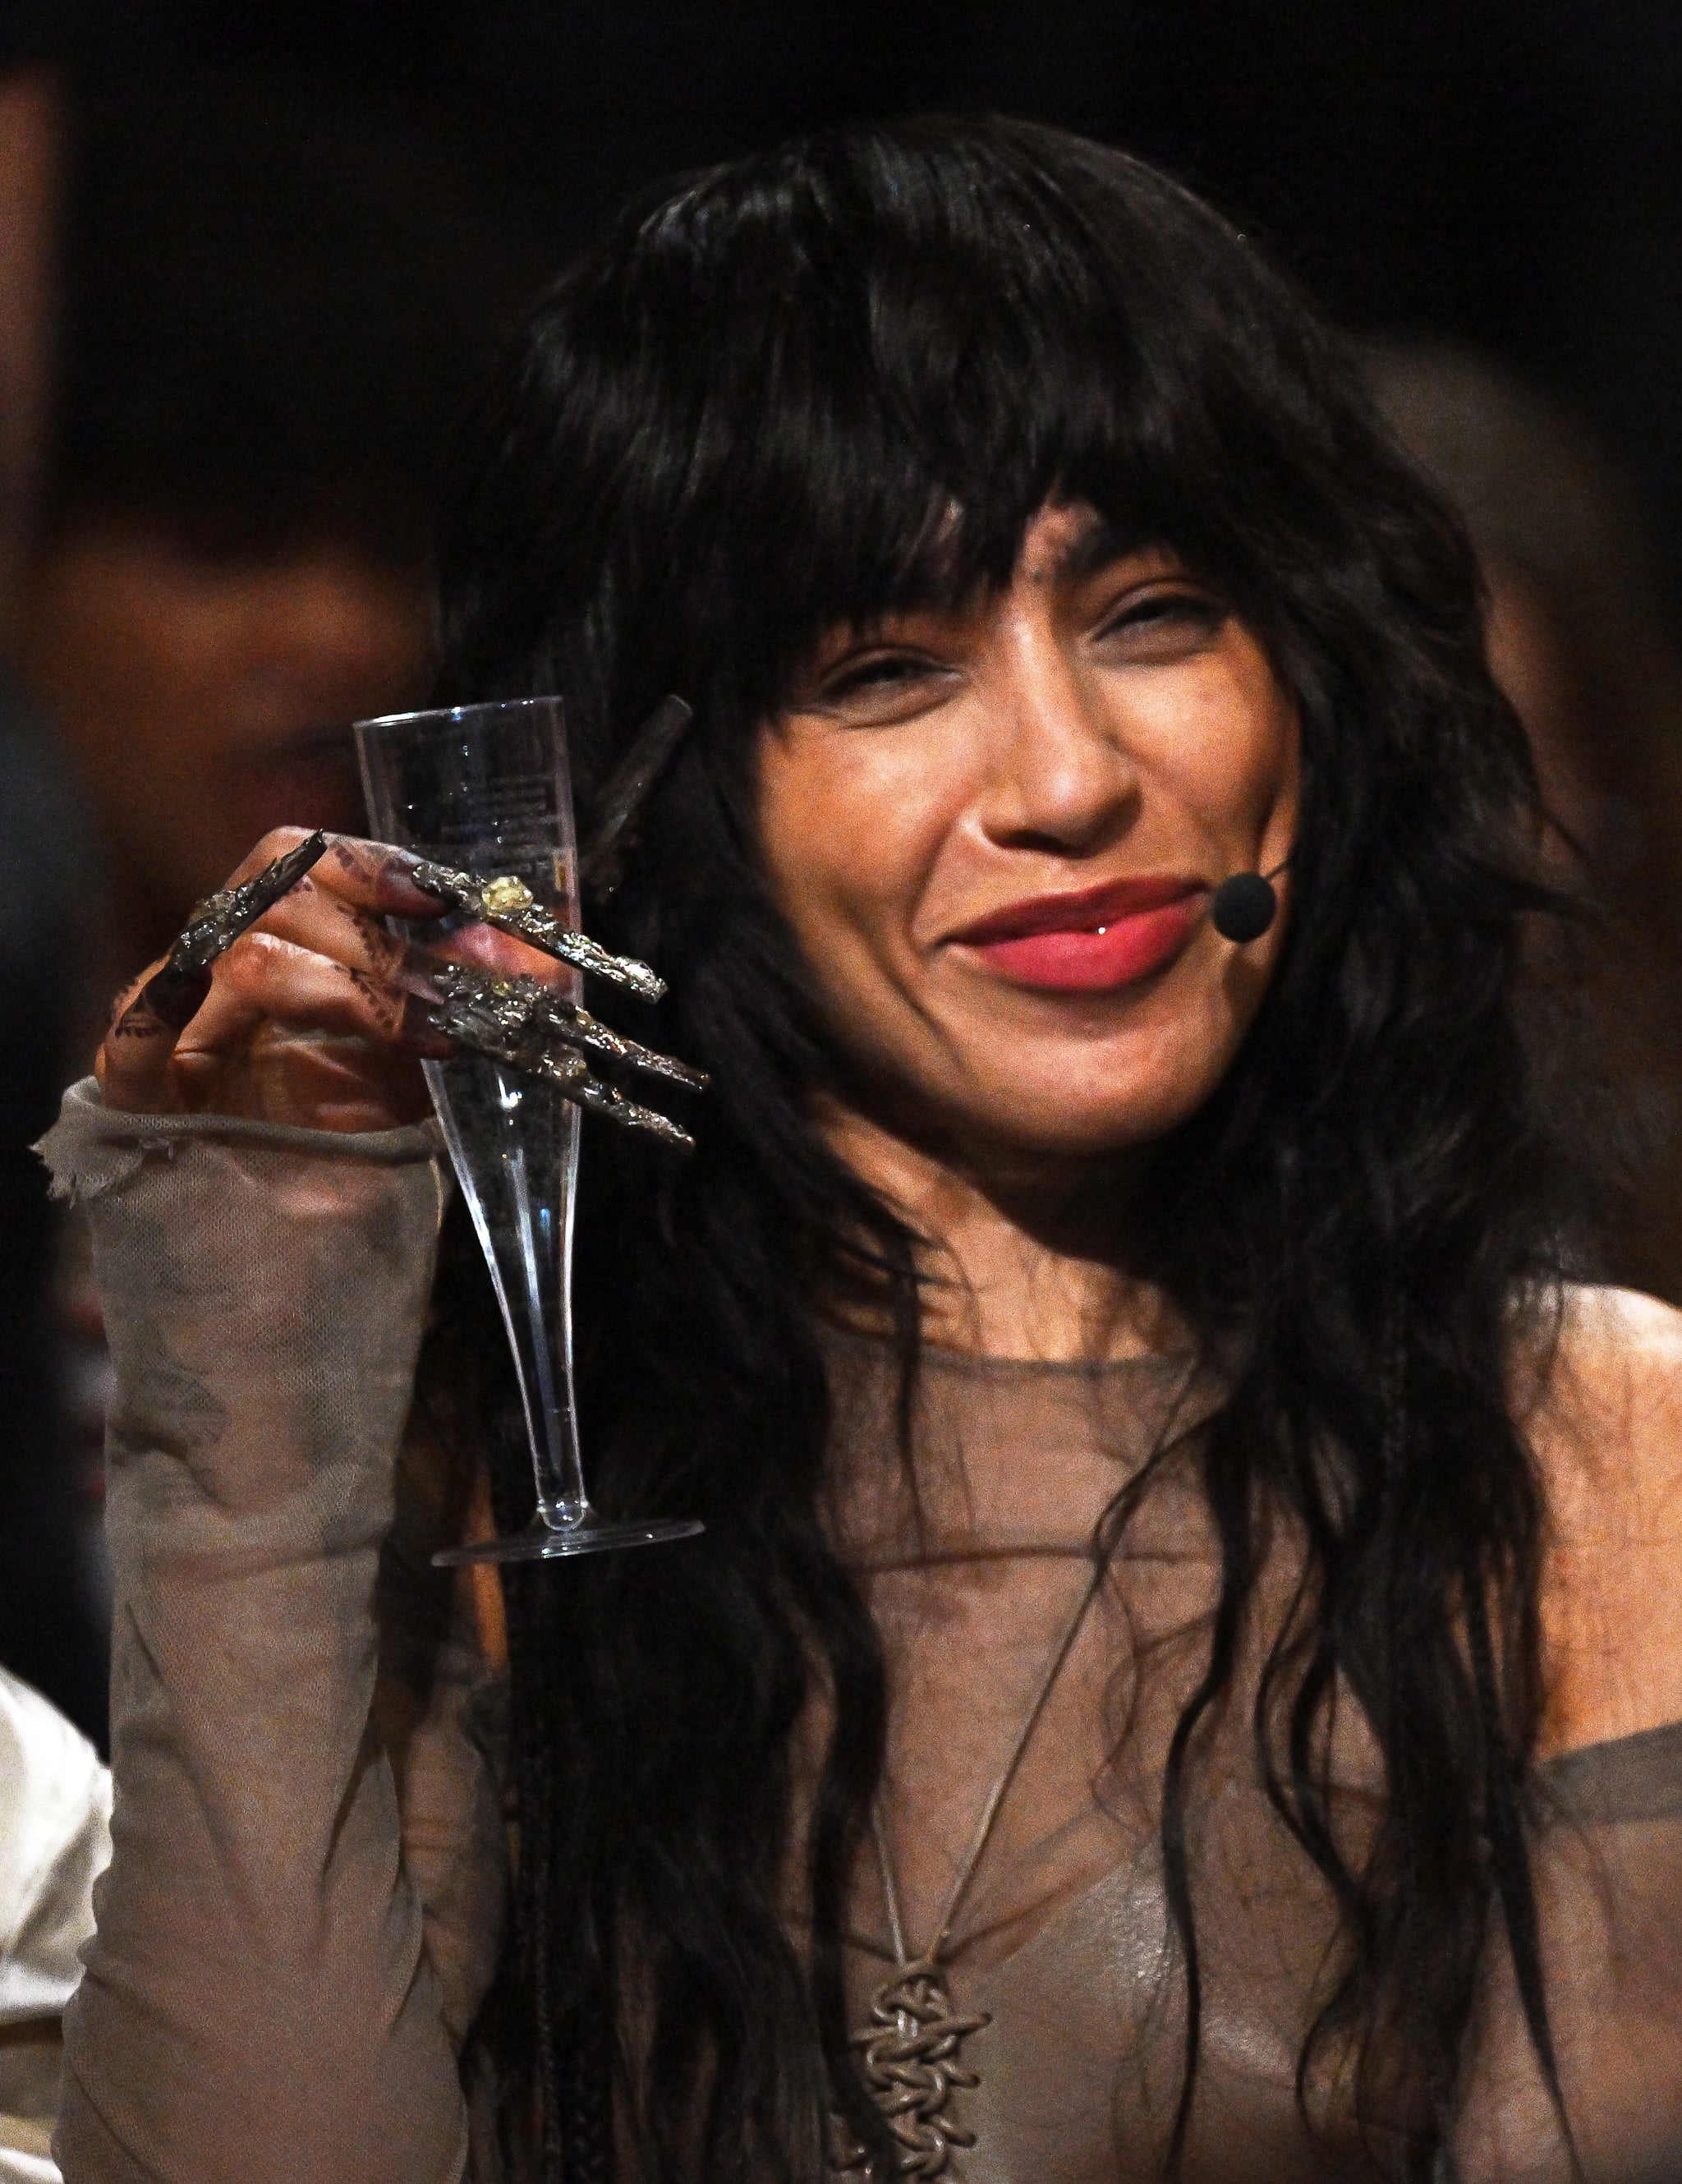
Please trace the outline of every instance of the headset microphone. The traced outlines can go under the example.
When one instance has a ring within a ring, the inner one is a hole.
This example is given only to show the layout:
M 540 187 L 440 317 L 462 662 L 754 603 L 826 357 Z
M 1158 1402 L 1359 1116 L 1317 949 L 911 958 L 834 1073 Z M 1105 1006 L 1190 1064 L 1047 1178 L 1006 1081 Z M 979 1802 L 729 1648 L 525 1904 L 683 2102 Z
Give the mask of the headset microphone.
M 1271 928 L 1278 914 L 1278 897 L 1272 881 L 1286 867 L 1288 858 L 1267 876 L 1256 872 L 1240 872 L 1228 878 L 1213 890 L 1209 906 L 1210 922 L 1223 938 L 1240 946 L 1257 940 Z

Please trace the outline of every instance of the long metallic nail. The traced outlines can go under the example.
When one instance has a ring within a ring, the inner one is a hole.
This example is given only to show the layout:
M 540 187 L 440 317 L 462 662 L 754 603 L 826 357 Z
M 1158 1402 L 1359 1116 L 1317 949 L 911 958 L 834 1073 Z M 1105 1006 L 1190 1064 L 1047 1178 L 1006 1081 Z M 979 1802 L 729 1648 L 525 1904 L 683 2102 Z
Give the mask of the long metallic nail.
M 583 933 L 566 928 L 519 878 L 507 875 L 486 878 L 422 861 L 409 877 L 415 885 L 459 911 L 571 966 L 624 986 L 646 1000 L 658 1000 L 666 992 L 665 982 L 647 965 L 635 959 L 615 956 Z
M 180 1031 L 193 1017 L 209 992 L 211 966 L 244 932 L 303 879 L 329 847 L 326 832 L 319 829 L 245 882 L 215 894 L 196 905 L 164 965 L 139 992 L 124 1019 L 143 1006 L 167 1027 Z
M 403 1033 L 409 1037 L 424 1036 L 448 1040 L 449 1036 L 447 1012 L 443 1006 L 409 994 L 404 999 L 401 1025 Z
M 630 1128 L 650 1134 L 683 1149 L 693 1144 L 688 1132 L 666 1117 L 630 1099 L 594 1074 L 588 1056 L 594 1055 L 626 1067 L 666 1078 L 692 1090 L 705 1087 L 705 1073 L 621 1038 L 550 988 L 527 976 L 503 980 L 465 965 L 438 964 L 431 983 L 445 998 L 444 1034 L 458 1045 L 552 1083 L 566 1097 Z

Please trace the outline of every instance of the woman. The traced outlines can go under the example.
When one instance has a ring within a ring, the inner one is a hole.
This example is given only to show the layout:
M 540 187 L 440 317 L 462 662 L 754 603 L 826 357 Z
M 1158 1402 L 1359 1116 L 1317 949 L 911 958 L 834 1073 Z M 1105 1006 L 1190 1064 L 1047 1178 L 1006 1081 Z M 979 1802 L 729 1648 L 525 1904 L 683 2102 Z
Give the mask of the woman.
M 426 908 L 390 853 L 348 841 L 230 954 L 185 1034 L 129 1012 L 48 1150 L 92 1210 L 127 1387 L 112 1440 L 119 1609 L 116 1855 L 73 2038 L 64 2158 L 70 2177 L 490 2176 L 494 2095 L 517 2172 L 552 2177 L 1106 2179 L 1658 2174 L 1682 2148 L 1679 1839 L 1682 1638 L 1668 1602 L 1682 1344 L 1663 1307 L 1567 1284 L 1569 1196 L 1513 1008 L 1534 817 L 1521 738 L 1487 677 L 1465 541 L 1375 433 L 1336 347 L 1239 237 L 1149 169 L 1070 138 L 999 121 L 860 129 L 724 170 L 625 220 L 541 310 L 470 455 L 442 554 L 448 687 L 568 692 L 587 784 L 666 690 L 692 698 L 699 724 L 649 805 L 636 861 L 597 929 L 670 978 L 660 1042 L 713 1074 L 693 1159 L 593 1142 L 581 1238 L 584 1424 L 601 1500 L 703 1515 L 705 1540 L 510 1584 L 510 1754 L 467 1603 L 414 1574 L 467 1491 L 437 1451 L 489 1446 L 499 1518 L 515 1518 L 517 1466 L 456 1311 L 393 1494 L 441 1191 L 412 1057 L 437 1050 L 419 958 L 376 922 Z M 1215 929 L 1211 892 L 1243 872 L 1275 873 L 1281 913 L 1247 944 Z M 498 1949 L 503 1782 L 519 1846 L 507 1975 L 486 2002 Z

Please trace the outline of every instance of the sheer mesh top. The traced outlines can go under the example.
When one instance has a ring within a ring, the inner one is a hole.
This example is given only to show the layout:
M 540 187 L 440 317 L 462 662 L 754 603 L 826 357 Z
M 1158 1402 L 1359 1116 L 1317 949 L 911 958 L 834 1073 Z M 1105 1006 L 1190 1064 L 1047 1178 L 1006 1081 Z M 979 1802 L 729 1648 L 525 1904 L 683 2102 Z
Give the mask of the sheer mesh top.
M 430 1130 L 333 1138 L 246 1123 L 112 1115 L 79 1087 L 43 1150 L 91 1217 L 120 1387 L 109 1449 L 116 1584 L 114 1864 L 97 1895 L 99 1930 L 70 2019 L 60 2159 L 70 2182 L 198 2184 L 210 2177 L 371 2184 L 503 2179 L 482 2092 L 459 2060 L 498 1950 L 505 1894 L 498 1676 L 476 1645 L 469 1596 L 426 1563 L 454 1518 L 403 1438 L 443 1189 Z M 1184 1979 L 1163 1905 L 1156 1800 L 1167 1735 L 1201 1664 L 1216 1574 L 1207 1524 L 1184 1462 L 1170 1449 L 1080 1625 L 953 1923 L 944 1961 L 954 2011 L 988 2020 L 964 2040 L 954 2184 L 1116 2184 L 1157 2174 L 1179 2085 Z M 916 1412 L 916 1492 L 896 1459 L 886 1357 L 868 1340 L 837 1335 L 834 1533 L 884 1632 L 893 1713 L 882 1828 L 911 1952 L 927 1946 L 991 1788 L 1093 1571 L 1093 1529 L 1120 1487 L 1212 1400 L 1177 1358 L 1088 1369 L 927 1357 Z M 1584 2173 L 1609 2184 L 1682 2174 L 1682 1724 L 1569 1755 L 1543 1769 L 1536 1855 L 1555 2036 Z M 1294 2089 L 1298 2051 L 1334 1960 L 1331 1907 L 1259 1789 L 1247 1740 L 1254 1663 L 1196 1753 L 1189 1846 L 1204 1988 L 1202 2061 L 1184 2173 L 1195 2184 L 1369 2176 L 1380 2118 L 1362 2129 L 1333 2086 L 1309 2129 Z M 1465 2065 L 1453 2173 L 1472 2179 L 1567 2179 L 1572 2170 L 1496 1953 Z M 848 1958 L 855 2023 L 895 1966 L 883 1883 L 872 1855 L 858 1870 Z M 1357 1814 L 1374 1772 L 1351 1709 L 1334 1736 L 1332 1772 Z

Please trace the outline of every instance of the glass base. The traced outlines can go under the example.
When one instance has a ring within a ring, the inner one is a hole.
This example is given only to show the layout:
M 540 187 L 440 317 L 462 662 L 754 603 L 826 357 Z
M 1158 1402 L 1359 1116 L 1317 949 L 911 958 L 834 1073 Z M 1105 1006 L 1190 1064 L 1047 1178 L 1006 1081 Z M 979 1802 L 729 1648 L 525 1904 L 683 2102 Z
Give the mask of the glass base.
M 556 1558 L 681 1540 L 700 1534 L 705 1528 L 699 1519 L 621 1521 L 600 1518 L 593 1513 L 571 1526 L 552 1526 L 538 1516 L 521 1533 L 468 1543 L 434 1553 L 431 1560 L 437 1568 L 483 1563 L 506 1563 Z

